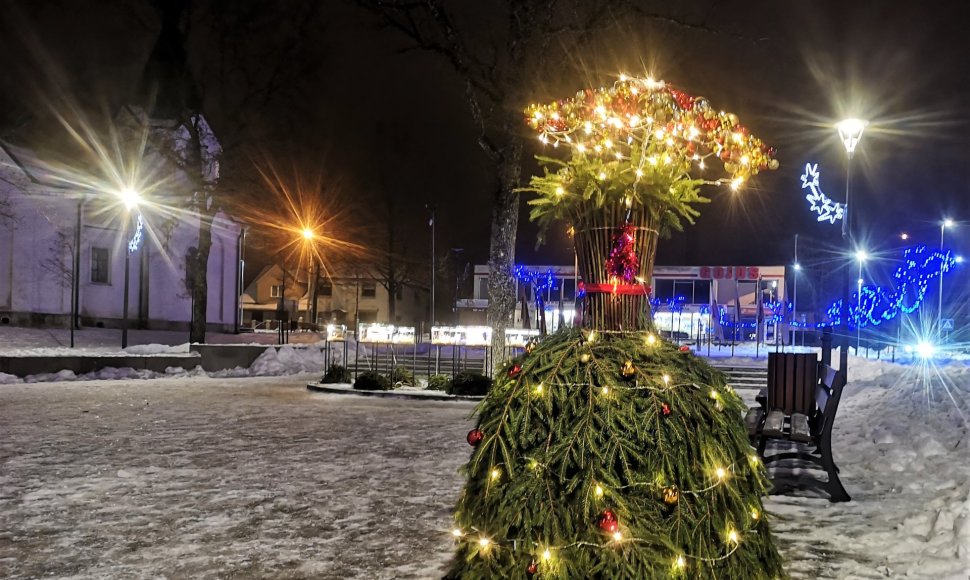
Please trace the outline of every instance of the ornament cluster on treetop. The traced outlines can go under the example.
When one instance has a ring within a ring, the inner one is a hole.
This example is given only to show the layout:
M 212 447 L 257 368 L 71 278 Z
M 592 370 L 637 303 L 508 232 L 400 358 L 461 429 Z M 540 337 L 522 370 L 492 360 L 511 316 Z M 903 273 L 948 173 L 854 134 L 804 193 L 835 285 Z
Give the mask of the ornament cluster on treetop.
M 760 171 L 778 167 L 774 149 L 750 133 L 735 114 L 716 110 L 706 98 L 692 96 L 662 81 L 622 76 L 612 87 L 579 91 L 575 97 L 544 104 L 533 104 L 526 108 L 527 121 L 542 142 L 571 149 L 568 161 L 557 161 L 561 168 L 546 180 L 533 180 L 533 189 L 542 196 L 534 202 L 533 217 L 541 217 L 544 205 L 560 205 L 591 200 L 599 193 L 599 204 L 611 201 L 642 205 L 659 196 L 681 196 L 681 186 L 694 187 L 699 184 L 727 184 L 736 190 Z M 712 162 L 720 163 L 728 177 L 706 178 L 704 172 L 714 173 Z M 543 159 L 546 165 L 558 160 Z

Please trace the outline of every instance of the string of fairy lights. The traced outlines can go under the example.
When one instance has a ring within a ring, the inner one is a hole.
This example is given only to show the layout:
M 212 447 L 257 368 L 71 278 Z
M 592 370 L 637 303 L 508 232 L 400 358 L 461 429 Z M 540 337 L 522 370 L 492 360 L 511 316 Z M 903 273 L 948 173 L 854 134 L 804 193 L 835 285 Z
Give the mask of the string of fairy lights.
M 518 550 L 525 545 L 535 554 L 527 569 L 530 576 L 555 566 L 556 555 L 575 548 L 614 549 L 626 544 L 655 543 L 626 533 L 612 510 L 604 509 L 597 523 L 608 539 L 604 542 L 578 541 L 556 545 L 533 539 L 519 538 L 496 539 L 494 535 L 473 526 L 466 529 L 457 526 L 450 532 L 456 543 L 463 543 L 474 549 L 479 557 L 486 557 L 500 549 Z M 557 381 L 550 378 L 558 372 L 562 361 L 555 365 L 544 379 L 532 386 L 519 378 L 529 374 L 527 357 L 523 364 L 513 364 L 508 370 L 508 377 L 516 381 L 515 389 L 510 395 L 510 400 L 522 391 L 541 397 L 548 393 L 550 387 L 587 388 L 608 397 L 619 391 L 649 390 L 661 394 L 684 388 L 705 389 L 693 382 L 675 382 L 667 372 L 651 377 L 627 360 L 620 369 L 621 376 L 632 384 L 594 385 L 592 381 L 582 382 Z M 610 487 L 602 482 L 592 482 L 589 493 L 595 501 L 605 503 L 609 495 L 631 489 L 648 488 L 659 492 L 665 504 L 676 505 L 682 495 L 698 496 L 726 486 L 739 465 L 746 462 L 754 469 L 761 463 L 757 454 L 751 454 L 728 464 L 712 466 L 706 472 L 707 486 L 696 489 L 681 489 L 664 481 L 660 473 L 654 481 L 641 481 Z M 725 553 L 715 557 L 702 556 L 679 551 L 670 555 L 671 572 L 678 575 L 686 573 L 689 561 L 714 562 L 726 559 L 736 552 L 744 535 L 755 530 L 763 517 L 759 506 L 750 506 L 747 520 L 741 527 L 729 523 L 723 534 Z M 597 341 L 597 334 L 610 331 L 584 331 L 567 353 L 582 350 L 579 361 L 589 366 L 597 365 L 591 346 Z M 497 461 L 493 445 L 489 468 L 485 470 L 486 491 L 502 483 L 504 475 L 503 464 Z M 525 457 L 526 467 L 532 474 L 564 479 L 549 466 L 532 457 Z M 468 442 L 476 447 L 485 440 L 485 434 L 476 428 L 468 433 Z M 645 333 L 642 344 L 649 349 L 661 346 L 662 342 L 653 333 Z M 722 393 L 712 386 L 709 396 L 717 410 L 723 410 Z M 663 403 L 661 413 L 666 416 L 671 412 L 667 403 Z M 527 355 L 533 353 L 535 342 L 526 346 Z M 725 386 L 722 391 L 736 397 L 732 388 Z

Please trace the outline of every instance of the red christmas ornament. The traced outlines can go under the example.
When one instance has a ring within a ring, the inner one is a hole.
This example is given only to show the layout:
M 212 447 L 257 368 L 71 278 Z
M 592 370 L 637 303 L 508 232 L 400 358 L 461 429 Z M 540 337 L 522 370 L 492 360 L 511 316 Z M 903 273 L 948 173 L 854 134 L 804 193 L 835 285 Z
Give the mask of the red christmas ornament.
M 610 510 L 605 510 L 599 518 L 598 525 L 603 532 L 614 533 L 618 530 L 618 521 L 615 513 Z
M 477 428 L 468 432 L 466 439 L 469 444 L 474 447 L 477 447 L 479 443 L 483 440 L 484 436 L 483 432 Z
M 511 378 L 515 378 L 521 373 L 522 369 L 521 365 L 515 364 L 508 370 L 508 376 Z
M 526 573 L 530 576 L 535 576 L 538 572 L 538 563 L 532 560 L 526 569 Z
M 693 110 L 695 98 L 681 91 L 676 89 L 670 89 L 670 93 L 679 107 L 683 110 Z
M 670 406 L 665 402 L 666 403 L 662 403 L 661 408 L 662 413 L 664 416 L 668 416 L 672 413 Z
M 607 277 L 621 279 L 626 282 L 632 282 L 639 272 L 639 259 L 635 251 L 636 227 L 630 223 L 624 223 L 612 237 L 610 254 L 605 263 Z
M 687 345 L 682 345 L 679 349 L 680 352 L 685 353 L 689 353 L 690 351 L 690 347 Z

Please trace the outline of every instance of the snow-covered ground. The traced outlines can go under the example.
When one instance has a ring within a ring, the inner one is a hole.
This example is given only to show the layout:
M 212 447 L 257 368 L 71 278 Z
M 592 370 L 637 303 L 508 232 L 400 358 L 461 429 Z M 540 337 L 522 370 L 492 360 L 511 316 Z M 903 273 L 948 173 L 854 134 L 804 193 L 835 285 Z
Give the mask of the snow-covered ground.
M 471 424 L 471 403 L 380 399 L 308 393 L 303 385 L 316 374 L 282 378 L 218 378 L 200 376 L 131 381 L 16 384 L 0 387 L 0 577 L 123 578 L 160 577 L 224 578 L 439 578 L 452 552 L 448 534 L 451 509 L 463 482 L 456 471 L 470 453 L 463 439 Z M 810 492 L 768 498 L 766 506 L 793 578 L 924 578 L 964 580 L 970 576 L 970 444 L 966 420 L 970 413 L 970 368 L 959 363 L 937 368 L 852 359 L 850 379 L 836 423 L 833 448 L 852 503 L 832 504 Z

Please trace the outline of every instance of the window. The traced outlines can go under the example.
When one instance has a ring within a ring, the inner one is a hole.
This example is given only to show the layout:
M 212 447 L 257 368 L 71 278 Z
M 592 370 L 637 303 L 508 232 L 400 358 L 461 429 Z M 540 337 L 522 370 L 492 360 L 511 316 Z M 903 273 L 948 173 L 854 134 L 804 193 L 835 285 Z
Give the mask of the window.
M 575 299 L 575 280 L 572 278 L 566 278 L 562 280 L 563 294 L 563 299 L 566 301 L 571 301 Z
M 376 282 L 366 281 L 361 283 L 361 297 L 376 297 Z
M 685 280 L 657 279 L 654 290 L 654 297 L 660 300 L 662 304 L 666 304 L 671 300 L 675 299 L 682 304 L 709 304 L 711 295 L 711 282 L 707 280 Z
M 108 248 L 104 248 L 92 247 L 91 252 L 91 282 L 99 284 L 110 284 L 109 272 L 110 254 Z
M 272 285 L 271 288 L 271 298 L 278 298 L 282 296 L 284 291 L 283 285 Z
M 693 281 L 689 280 L 674 280 L 674 298 L 679 302 L 686 304 L 694 304 L 693 285 Z
M 318 296 L 332 296 L 333 291 L 333 287 L 332 283 L 328 282 L 323 282 L 319 285 L 318 292 Z
M 694 298 L 695 304 L 710 304 L 711 300 L 711 280 L 698 280 L 694 282 Z
M 674 297 L 674 281 L 667 279 L 657 279 L 655 283 L 655 288 L 653 289 L 654 297 L 659 300 L 661 304 L 665 304 Z
M 478 278 L 476 298 L 479 299 L 483 299 L 487 300 L 489 297 L 488 284 L 488 280 L 486 276 Z

